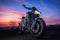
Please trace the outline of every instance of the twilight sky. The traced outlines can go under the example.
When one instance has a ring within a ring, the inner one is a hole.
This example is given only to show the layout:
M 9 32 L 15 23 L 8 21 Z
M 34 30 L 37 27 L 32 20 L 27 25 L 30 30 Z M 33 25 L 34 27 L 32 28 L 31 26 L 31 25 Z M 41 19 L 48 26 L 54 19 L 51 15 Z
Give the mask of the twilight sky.
M 24 17 L 26 13 L 25 12 L 29 11 L 23 7 L 22 4 L 24 4 L 28 6 L 29 7 L 35 6 L 38 10 L 42 13 L 41 16 L 45 21 L 47 25 L 60 24 L 60 0 L 0 0 L 0 26 L 4 26 L 2 25 L 7 26 L 18 25 L 18 24 L 21 19 L 20 19 L 23 15 Z

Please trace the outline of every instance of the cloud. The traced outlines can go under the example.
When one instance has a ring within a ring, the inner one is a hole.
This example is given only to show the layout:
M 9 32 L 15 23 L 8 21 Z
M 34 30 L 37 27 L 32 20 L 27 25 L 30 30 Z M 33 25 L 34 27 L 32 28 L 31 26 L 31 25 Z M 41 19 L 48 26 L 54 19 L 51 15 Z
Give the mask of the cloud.
M 8 6 L 4 5 L 0 5 L 0 12 L 3 11 L 8 11 L 12 9 Z
M 23 16 L 25 16 L 25 13 L 24 12 L 14 11 L 1 11 L 0 14 L 0 19 L 3 20 L 1 19 L 8 18 L 12 20 L 13 19 L 18 19 L 22 17 Z M 3 18 L 3 17 L 4 17 L 5 18 Z
M 25 14 L 25 13 L 20 11 L 12 10 L 8 7 L 2 6 L 1 5 L 0 14 L 0 26 L 14 26 L 12 25 L 18 26 L 18 24 L 21 20 L 21 17 L 26 15 Z
M 47 17 L 43 17 L 43 18 L 45 21 L 47 25 L 49 25 L 60 24 L 60 18 L 58 18 L 53 16 L 49 16 Z
M 11 2 L 18 1 L 20 0 L 0 0 L 0 2 Z
M 54 3 L 55 3 L 59 4 L 60 2 L 60 0 L 50 0 Z

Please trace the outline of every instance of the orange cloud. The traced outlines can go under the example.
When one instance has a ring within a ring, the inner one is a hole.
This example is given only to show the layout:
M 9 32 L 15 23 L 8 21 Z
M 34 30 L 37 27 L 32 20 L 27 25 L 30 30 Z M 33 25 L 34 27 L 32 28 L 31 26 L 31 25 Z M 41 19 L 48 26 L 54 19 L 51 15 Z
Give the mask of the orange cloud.
M 24 12 L 14 11 L 7 11 L 9 10 L 6 11 L 2 10 L 4 11 L 0 11 L 0 14 L 3 14 L 1 15 L 0 16 L 0 27 L 1 25 L 4 26 L 12 26 L 13 25 L 17 26 L 20 21 L 21 21 L 21 17 L 26 15 L 25 14 Z

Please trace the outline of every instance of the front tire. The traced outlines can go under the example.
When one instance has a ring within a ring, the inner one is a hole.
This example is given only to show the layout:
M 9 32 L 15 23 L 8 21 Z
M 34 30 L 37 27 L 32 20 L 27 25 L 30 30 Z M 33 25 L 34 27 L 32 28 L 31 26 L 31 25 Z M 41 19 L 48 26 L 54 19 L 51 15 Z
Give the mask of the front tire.
M 33 23 L 31 27 L 31 32 L 32 36 L 34 36 L 36 38 L 41 38 L 43 35 L 46 29 L 46 25 L 42 18 L 40 18 L 36 20 L 37 21 Z

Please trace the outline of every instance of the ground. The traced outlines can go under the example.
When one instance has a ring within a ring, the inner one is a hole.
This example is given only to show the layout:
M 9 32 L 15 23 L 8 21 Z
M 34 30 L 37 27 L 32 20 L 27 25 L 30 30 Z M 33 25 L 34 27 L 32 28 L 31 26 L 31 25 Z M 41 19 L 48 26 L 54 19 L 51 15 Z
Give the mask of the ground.
M 53 27 L 54 28 L 48 27 L 43 37 L 40 39 L 33 38 L 30 33 L 26 33 L 20 34 L 17 32 L 16 31 L 16 30 L 11 31 L 9 30 L 0 31 L 0 40 L 46 40 L 44 39 L 48 40 L 51 39 L 60 40 L 60 26 L 59 28 Z

